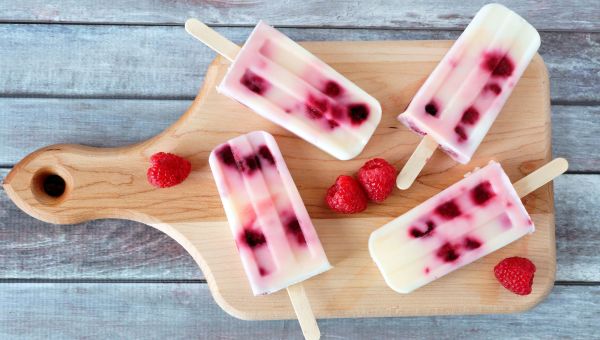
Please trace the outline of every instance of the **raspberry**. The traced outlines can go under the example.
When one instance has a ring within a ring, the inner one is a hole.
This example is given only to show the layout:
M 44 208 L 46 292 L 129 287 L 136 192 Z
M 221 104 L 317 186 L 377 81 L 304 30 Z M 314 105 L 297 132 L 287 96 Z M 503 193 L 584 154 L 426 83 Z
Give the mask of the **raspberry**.
M 162 188 L 170 187 L 178 184 L 184 181 L 191 171 L 191 163 L 187 160 L 179 156 L 169 153 L 159 152 L 151 156 L 150 160 L 152 165 L 147 172 L 147 178 L 150 184 L 157 187 Z
M 337 178 L 335 184 L 328 189 L 325 200 L 328 206 L 333 210 L 340 213 L 350 214 L 360 212 L 366 209 L 367 205 L 367 198 L 359 184 L 353 177 L 342 175 Z
M 496 278 L 505 288 L 514 293 L 520 295 L 526 295 L 531 294 L 534 275 L 536 268 L 534 264 L 529 259 L 518 257 L 511 257 L 503 260 L 494 267 L 494 273 Z
M 397 172 L 395 167 L 390 164 L 385 160 L 380 158 L 375 158 L 365 163 L 358 171 L 358 180 L 367 194 L 368 198 L 375 202 L 380 203 L 384 201 L 391 193 L 395 185 L 396 176 Z

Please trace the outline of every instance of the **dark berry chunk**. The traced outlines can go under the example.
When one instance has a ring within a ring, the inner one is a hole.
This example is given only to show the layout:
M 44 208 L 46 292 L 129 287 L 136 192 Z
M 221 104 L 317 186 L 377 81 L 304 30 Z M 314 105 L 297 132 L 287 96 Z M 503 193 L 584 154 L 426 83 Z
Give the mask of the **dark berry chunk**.
M 325 94 L 331 97 L 336 97 L 341 94 L 342 90 L 340 86 L 335 82 L 330 80 L 325 84 L 324 91 Z
M 497 83 L 493 83 L 491 84 L 487 84 L 484 88 L 483 90 L 486 91 L 490 91 L 494 93 L 495 95 L 499 95 L 500 94 L 502 90 L 500 86 L 501 85 L 495 84 Z
M 318 110 L 322 112 L 326 112 L 328 108 L 329 104 L 327 100 L 327 99 L 324 98 L 320 99 L 311 95 L 310 94 L 307 101 L 309 105 L 314 107 Z
M 257 230 L 249 229 L 245 229 L 244 232 L 243 239 L 247 245 L 251 248 L 254 248 L 266 244 L 266 240 L 264 235 L 261 231 Z
M 240 81 L 243 85 L 251 91 L 257 94 L 261 95 L 270 87 L 270 83 L 263 78 L 256 74 L 250 70 L 246 70 Z
M 286 228 L 287 232 L 295 236 L 297 242 L 301 245 L 306 245 L 306 241 L 300 225 L 298 220 L 295 216 L 286 224 Z
M 478 240 L 474 238 L 470 237 L 466 237 L 464 241 L 464 247 L 469 250 L 473 250 L 478 248 L 481 247 L 482 243 Z
M 368 107 L 364 104 L 350 104 L 348 107 L 348 114 L 353 124 L 360 124 L 367 119 L 369 115 L 369 111 Z
M 459 216 L 461 215 L 461 212 L 459 208 L 456 203 L 452 200 L 449 201 L 438 206 L 434 211 L 442 217 L 449 220 Z
M 462 123 L 467 124 L 474 125 L 478 120 L 480 115 L 477 109 L 476 109 L 472 106 L 471 105 L 463 114 L 461 120 Z
M 329 119 L 327 122 L 330 128 L 333 129 L 339 126 L 339 123 L 336 121 L 332 119 Z
M 411 236 L 415 238 L 419 238 L 431 235 L 436 226 L 435 225 L 432 220 L 427 220 L 426 225 L 427 227 L 425 231 L 421 231 L 420 229 L 416 227 L 411 227 L 410 232 Z
M 436 103 L 432 99 L 425 107 L 425 112 L 430 115 L 436 117 L 438 113 L 438 107 Z
M 229 144 L 225 144 L 221 149 L 217 151 L 217 155 L 221 162 L 229 166 L 235 167 L 237 168 L 236 162 L 231 148 Z
M 490 53 L 486 55 L 483 64 L 484 68 L 492 73 L 492 76 L 499 77 L 508 77 L 513 74 L 514 68 L 514 64 L 508 56 L 497 53 Z
M 448 242 L 445 243 L 445 244 L 440 247 L 437 251 L 436 255 L 440 258 L 445 262 L 452 262 L 458 259 L 460 255 L 458 251 L 453 245 Z
M 337 119 L 341 119 L 343 118 L 346 111 L 344 107 L 342 106 L 336 105 L 332 105 L 330 109 L 330 113 L 332 118 Z
M 309 104 L 305 104 L 306 111 L 309 117 L 313 119 L 319 119 L 323 117 L 323 111 L 316 107 L 316 106 Z
M 255 170 L 260 169 L 261 169 L 261 164 L 259 159 L 257 155 L 250 155 L 252 156 L 247 156 L 244 160 L 245 166 L 245 170 L 247 170 L 250 174 L 254 172 Z
M 258 267 L 259 272 L 260 276 L 265 276 L 269 274 L 269 272 L 265 269 L 262 267 Z
M 258 152 L 261 157 L 266 160 L 272 165 L 276 164 L 275 163 L 275 161 L 269 149 L 266 145 L 261 145 L 259 148 Z
M 471 189 L 471 198 L 476 205 L 482 205 L 486 203 L 490 199 L 495 196 L 495 194 L 489 181 L 485 181 L 477 185 L 475 188 Z
M 425 269 L 425 274 L 429 274 L 430 273 L 430 269 L 431 268 L 427 267 Z
M 462 126 L 458 125 L 457 125 L 454 130 L 457 135 L 458 135 L 459 139 L 459 141 L 464 141 L 468 139 L 466 132 Z

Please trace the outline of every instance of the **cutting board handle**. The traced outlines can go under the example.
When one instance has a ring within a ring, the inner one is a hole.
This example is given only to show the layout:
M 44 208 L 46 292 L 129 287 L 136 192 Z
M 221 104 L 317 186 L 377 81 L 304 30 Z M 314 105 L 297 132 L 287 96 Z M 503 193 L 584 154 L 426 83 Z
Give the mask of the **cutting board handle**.
M 205 128 L 214 113 L 211 108 L 204 108 L 207 93 L 212 90 L 218 76 L 218 65 L 225 62 L 218 57 L 210 65 L 205 76 L 205 82 L 192 104 L 180 119 L 160 134 L 146 141 L 133 145 L 116 148 L 99 148 L 69 144 L 62 144 L 47 146 L 32 153 L 19 162 L 4 179 L 3 186 L 9 197 L 23 210 L 34 217 L 46 222 L 57 224 L 73 224 L 101 218 L 116 218 L 132 220 L 151 225 L 183 221 L 192 222 L 201 219 L 197 207 L 198 198 L 188 194 L 197 190 L 195 180 L 187 180 L 175 187 L 163 189 L 155 188 L 148 183 L 146 174 L 151 154 L 161 151 L 175 153 L 192 161 L 192 173 L 189 178 L 197 177 L 207 165 L 208 154 L 216 142 L 206 142 L 208 132 Z M 193 142 L 194 148 L 187 147 Z
M 59 224 L 72 224 L 100 218 L 128 218 L 146 223 L 151 222 L 153 218 L 137 214 L 133 206 L 127 206 L 128 195 L 124 193 L 145 174 L 145 170 L 139 166 L 126 172 L 122 166 L 114 166 L 123 160 L 126 165 L 136 166 L 132 159 L 140 159 L 135 156 L 135 148 L 100 149 L 78 145 L 60 144 L 46 147 L 32 153 L 16 165 L 5 179 L 3 185 L 8 195 L 22 210 L 35 217 L 47 222 Z M 153 190 L 149 184 L 146 190 Z

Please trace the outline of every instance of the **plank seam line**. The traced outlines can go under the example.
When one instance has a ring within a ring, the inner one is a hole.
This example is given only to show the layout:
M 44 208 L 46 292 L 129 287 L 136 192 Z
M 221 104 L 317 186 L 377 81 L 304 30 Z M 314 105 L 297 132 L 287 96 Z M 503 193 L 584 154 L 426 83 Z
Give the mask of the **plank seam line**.
M 67 99 L 82 100 L 86 99 L 95 100 L 152 100 L 161 101 L 159 100 L 168 101 L 193 101 L 196 96 L 135 96 L 121 95 L 123 96 L 115 95 L 70 95 L 50 94 L 28 93 L 0 93 L 0 99 Z
M 190 101 L 195 99 L 195 96 L 189 96 L 185 95 L 177 96 L 163 96 L 159 95 L 155 96 L 114 95 L 76 95 L 64 94 L 66 95 L 56 94 L 30 93 L 0 93 L 0 99 L 73 99 L 108 100 L 154 100 L 158 101 L 162 100 L 167 101 Z M 555 99 L 557 100 L 551 100 L 551 106 L 568 106 L 581 107 L 586 106 L 591 107 L 600 106 L 600 100 L 573 100 Z
M 19 283 L 42 284 L 50 283 L 59 284 L 207 284 L 206 279 L 183 280 L 172 280 L 150 279 L 48 279 L 36 278 L 32 279 L 12 278 L 0 278 L 0 284 L 21 284 Z M 554 286 L 600 286 L 600 282 L 596 281 L 568 281 L 563 280 L 555 282 Z
M 70 284 L 77 284 L 81 283 L 94 284 L 98 283 L 115 284 L 207 284 L 206 279 L 180 279 L 182 280 L 175 279 L 171 280 L 167 279 L 166 280 L 160 279 L 71 279 L 54 279 L 34 278 L 30 279 L 26 278 L 0 278 L 0 284 L 23 283 L 47 283 Z
M 600 286 L 600 282 L 594 281 L 569 281 L 561 280 L 559 281 L 555 281 L 555 286 Z
M 23 20 L 0 20 L 0 25 L 56 25 L 89 26 L 114 26 L 137 27 L 183 27 L 184 23 L 174 22 L 97 22 L 75 21 L 45 21 Z M 363 26 L 341 25 L 274 25 L 274 27 L 288 29 L 325 29 L 348 30 L 392 30 L 415 31 L 461 32 L 467 27 L 438 27 L 432 27 L 424 26 L 420 27 L 392 26 Z M 600 33 L 600 28 L 558 29 L 538 29 L 539 32 L 550 33 Z M 223 24 L 207 23 L 210 27 L 225 28 L 254 28 L 255 24 Z

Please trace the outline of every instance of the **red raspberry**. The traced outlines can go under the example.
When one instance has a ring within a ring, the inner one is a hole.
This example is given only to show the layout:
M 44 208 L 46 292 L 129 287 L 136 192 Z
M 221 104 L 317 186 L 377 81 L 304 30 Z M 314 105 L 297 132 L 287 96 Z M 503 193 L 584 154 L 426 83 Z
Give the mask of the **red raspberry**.
M 384 201 L 391 193 L 395 185 L 397 172 L 395 167 L 390 164 L 385 160 L 380 158 L 375 158 L 365 163 L 358 171 L 358 180 L 367 194 L 368 198 L 375 202 L 380 203 Z
M 350 176 L 342 175 L 337 178 L 335 184 L 328 189 L 325 200 L 329 207 L 336 212 L 348 214 L 360 212 L 366 209 L 367 205 L 367 198 L 364 193 L 359 184 L 354 178 Z
M 503 260 L 494 267 L 494 274 L 497 279 L 505 288 L 514 293 L 520 295 L 526 295 L 531 294 L 534 275 L 536 268 L 534 264 L 528 259 L 520 257 L 511 257 Z
M 191 163 L 187 160 L 181 157 L 170 153 L 160 152 L 151 156 L 150 160 L 152 165 L 147 172 L 147 178 L 150 184 L 157 187 L 162 188 L 170 187 L 178 184 L 184 181 L 191 171 Z

